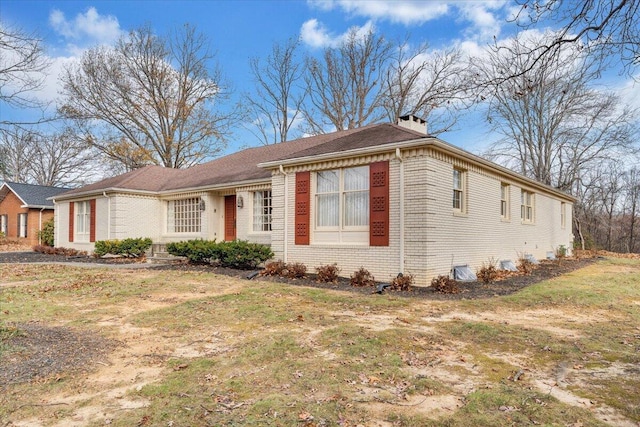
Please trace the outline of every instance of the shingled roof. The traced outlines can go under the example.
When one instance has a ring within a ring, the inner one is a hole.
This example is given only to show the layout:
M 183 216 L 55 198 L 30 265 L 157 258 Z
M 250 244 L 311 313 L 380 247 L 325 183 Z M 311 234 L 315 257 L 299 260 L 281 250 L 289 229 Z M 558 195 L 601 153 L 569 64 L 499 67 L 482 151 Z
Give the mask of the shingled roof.
M 69 188 L 16 183 L 7 181 L 0 185 L 0 202 L 7 196 L 9 192 L 13 192 L 22 202 L 24 207 L 33 208 L 45 208 L 54 209 L 53 201 L 47 199 L 58 195 L 65 192 L 69 191 Z
M 209 162 L 183 169 L 172 169 L 159 166 L 148 166 L 77 189 L 64 193 L 62 198 L 111 190 L 126 190 L 157 193 L 200 188 L 231 186 L 247 182 L 270 181 L 271 171 L 257 165 L 261 163 L 318 155 L 334 152 L 339 153 L 344 151 L 424 138 L 425 134 L 392 124 L 375 124 L 363 127 L 303 138 L 281 143 L 245 149 Z

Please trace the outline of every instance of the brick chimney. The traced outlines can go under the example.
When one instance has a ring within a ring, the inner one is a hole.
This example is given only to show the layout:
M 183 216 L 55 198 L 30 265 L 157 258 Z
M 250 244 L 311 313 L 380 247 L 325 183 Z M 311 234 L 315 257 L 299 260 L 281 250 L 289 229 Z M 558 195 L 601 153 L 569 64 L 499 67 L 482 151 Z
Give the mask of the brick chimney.
M 422 133 L 427 134 L 427 125 L 425 120 L 421 118 L 417 117 L 413 115 L 406 115 L 398 118 L 397 125 Z

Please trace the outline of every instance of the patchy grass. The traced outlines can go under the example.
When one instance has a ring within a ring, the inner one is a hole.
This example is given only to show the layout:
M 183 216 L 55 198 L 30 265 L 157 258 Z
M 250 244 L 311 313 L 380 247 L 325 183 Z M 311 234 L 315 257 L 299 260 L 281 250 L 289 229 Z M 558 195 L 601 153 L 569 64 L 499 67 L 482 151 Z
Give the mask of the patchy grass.
M 282 426 L 364 425 L 425 426 L 564 425 L 596 426 L 640 423 L 638 370 L 640 362 L 640 260 L 604 260 L 586 268 L 526 288 L 516 294 L 498 298 L 441 302 L 381 295 L 367 295 L 267 282 L 253 282 L 200 272 L 138 270 L 79 269 L 66 266 L 0 265 L 0 368 L 9 369 L 21 361 L 12 340 L 25 322 L 77 328 L 118 342 L 107 363 L 93 363 L 83 376 L 65 373 L 33 382 L 3 386 L 0 395 L 0 419 L 16 424 L 76 425 L 249 425 Z

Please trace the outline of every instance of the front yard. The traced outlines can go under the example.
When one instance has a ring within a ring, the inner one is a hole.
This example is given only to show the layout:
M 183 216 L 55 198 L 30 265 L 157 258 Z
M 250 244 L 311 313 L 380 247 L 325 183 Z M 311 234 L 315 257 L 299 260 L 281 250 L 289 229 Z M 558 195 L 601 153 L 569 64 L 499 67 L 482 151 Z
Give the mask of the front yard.
M 640 260 L 606 259 L 507 296 L 470 300 L 443 301 L 308 287 L 222 276 L 202 271 L 89 269 L 60 265 L 0 264 L 0 427 L 19 425 L 210 426 L 443 426 L 549 425 L 572 426 L 638 426 L 640 416 Z

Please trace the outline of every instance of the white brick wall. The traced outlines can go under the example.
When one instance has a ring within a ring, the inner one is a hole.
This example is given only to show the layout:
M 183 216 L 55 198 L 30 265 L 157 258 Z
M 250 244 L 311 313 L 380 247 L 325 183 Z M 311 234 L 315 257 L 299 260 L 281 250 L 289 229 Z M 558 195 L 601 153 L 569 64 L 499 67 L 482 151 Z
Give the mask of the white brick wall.
M 364 245 L 316 244 L 311 234 L 311 245 L 294 245 L 294 231 L 295 172 L 289 172 L 286 177 L 277 173 L 272 176 L 274 216 L 272 247 L 278 259 L 306 264 L 311 273 L 318 266 L 336 263 L 342 270 L 341 275 L 348 277 L 361 266 L 367 269 L 379 280 L 388 281 L 401 271 L 415 276 L 415 285 L 428 286 L 432 278 L 441 274 L 449 274 L 452 265 L 468 264 L 474 270 L 491 259 L 517 261 L 518 256 L 528 252 L 539 259 L 545 258 L 548 251 L 555 251 L 561 244 L 570 249 L 572 243 L 571 220 L 572 203 L 566 202 L 566 226 L 563 230 L 560 225 L 560 199 L 550 194 L 545 194 L 538 189 L 526 188 L 535 193 L 535 221 L 531 224 L 523 224 L 520 219 L 520 198 L 521 184 L 507 177 L 500 177 L 496 171 L 483 169 L 439 155 L 428 154 L 426 150 L 417 150 L 404 158 L 404 266 L 400 266 L 400 162 L 393 157 L 390 161 L 390 245 L 386 247 L 371 247 Z M 454 164 L 465 171 L 465 198 L 466 208 L 464 213 L 454 213 L 452 205 L 453 171 Z M 500 182 L 510 183 L 510 219 L 506 221 L 500 217 Z M 284 240 L 285 180 L 287 211 L 286 220 L 288 225 L 286 245 Z M 314 213 L 312 208 L 312 225 Z

